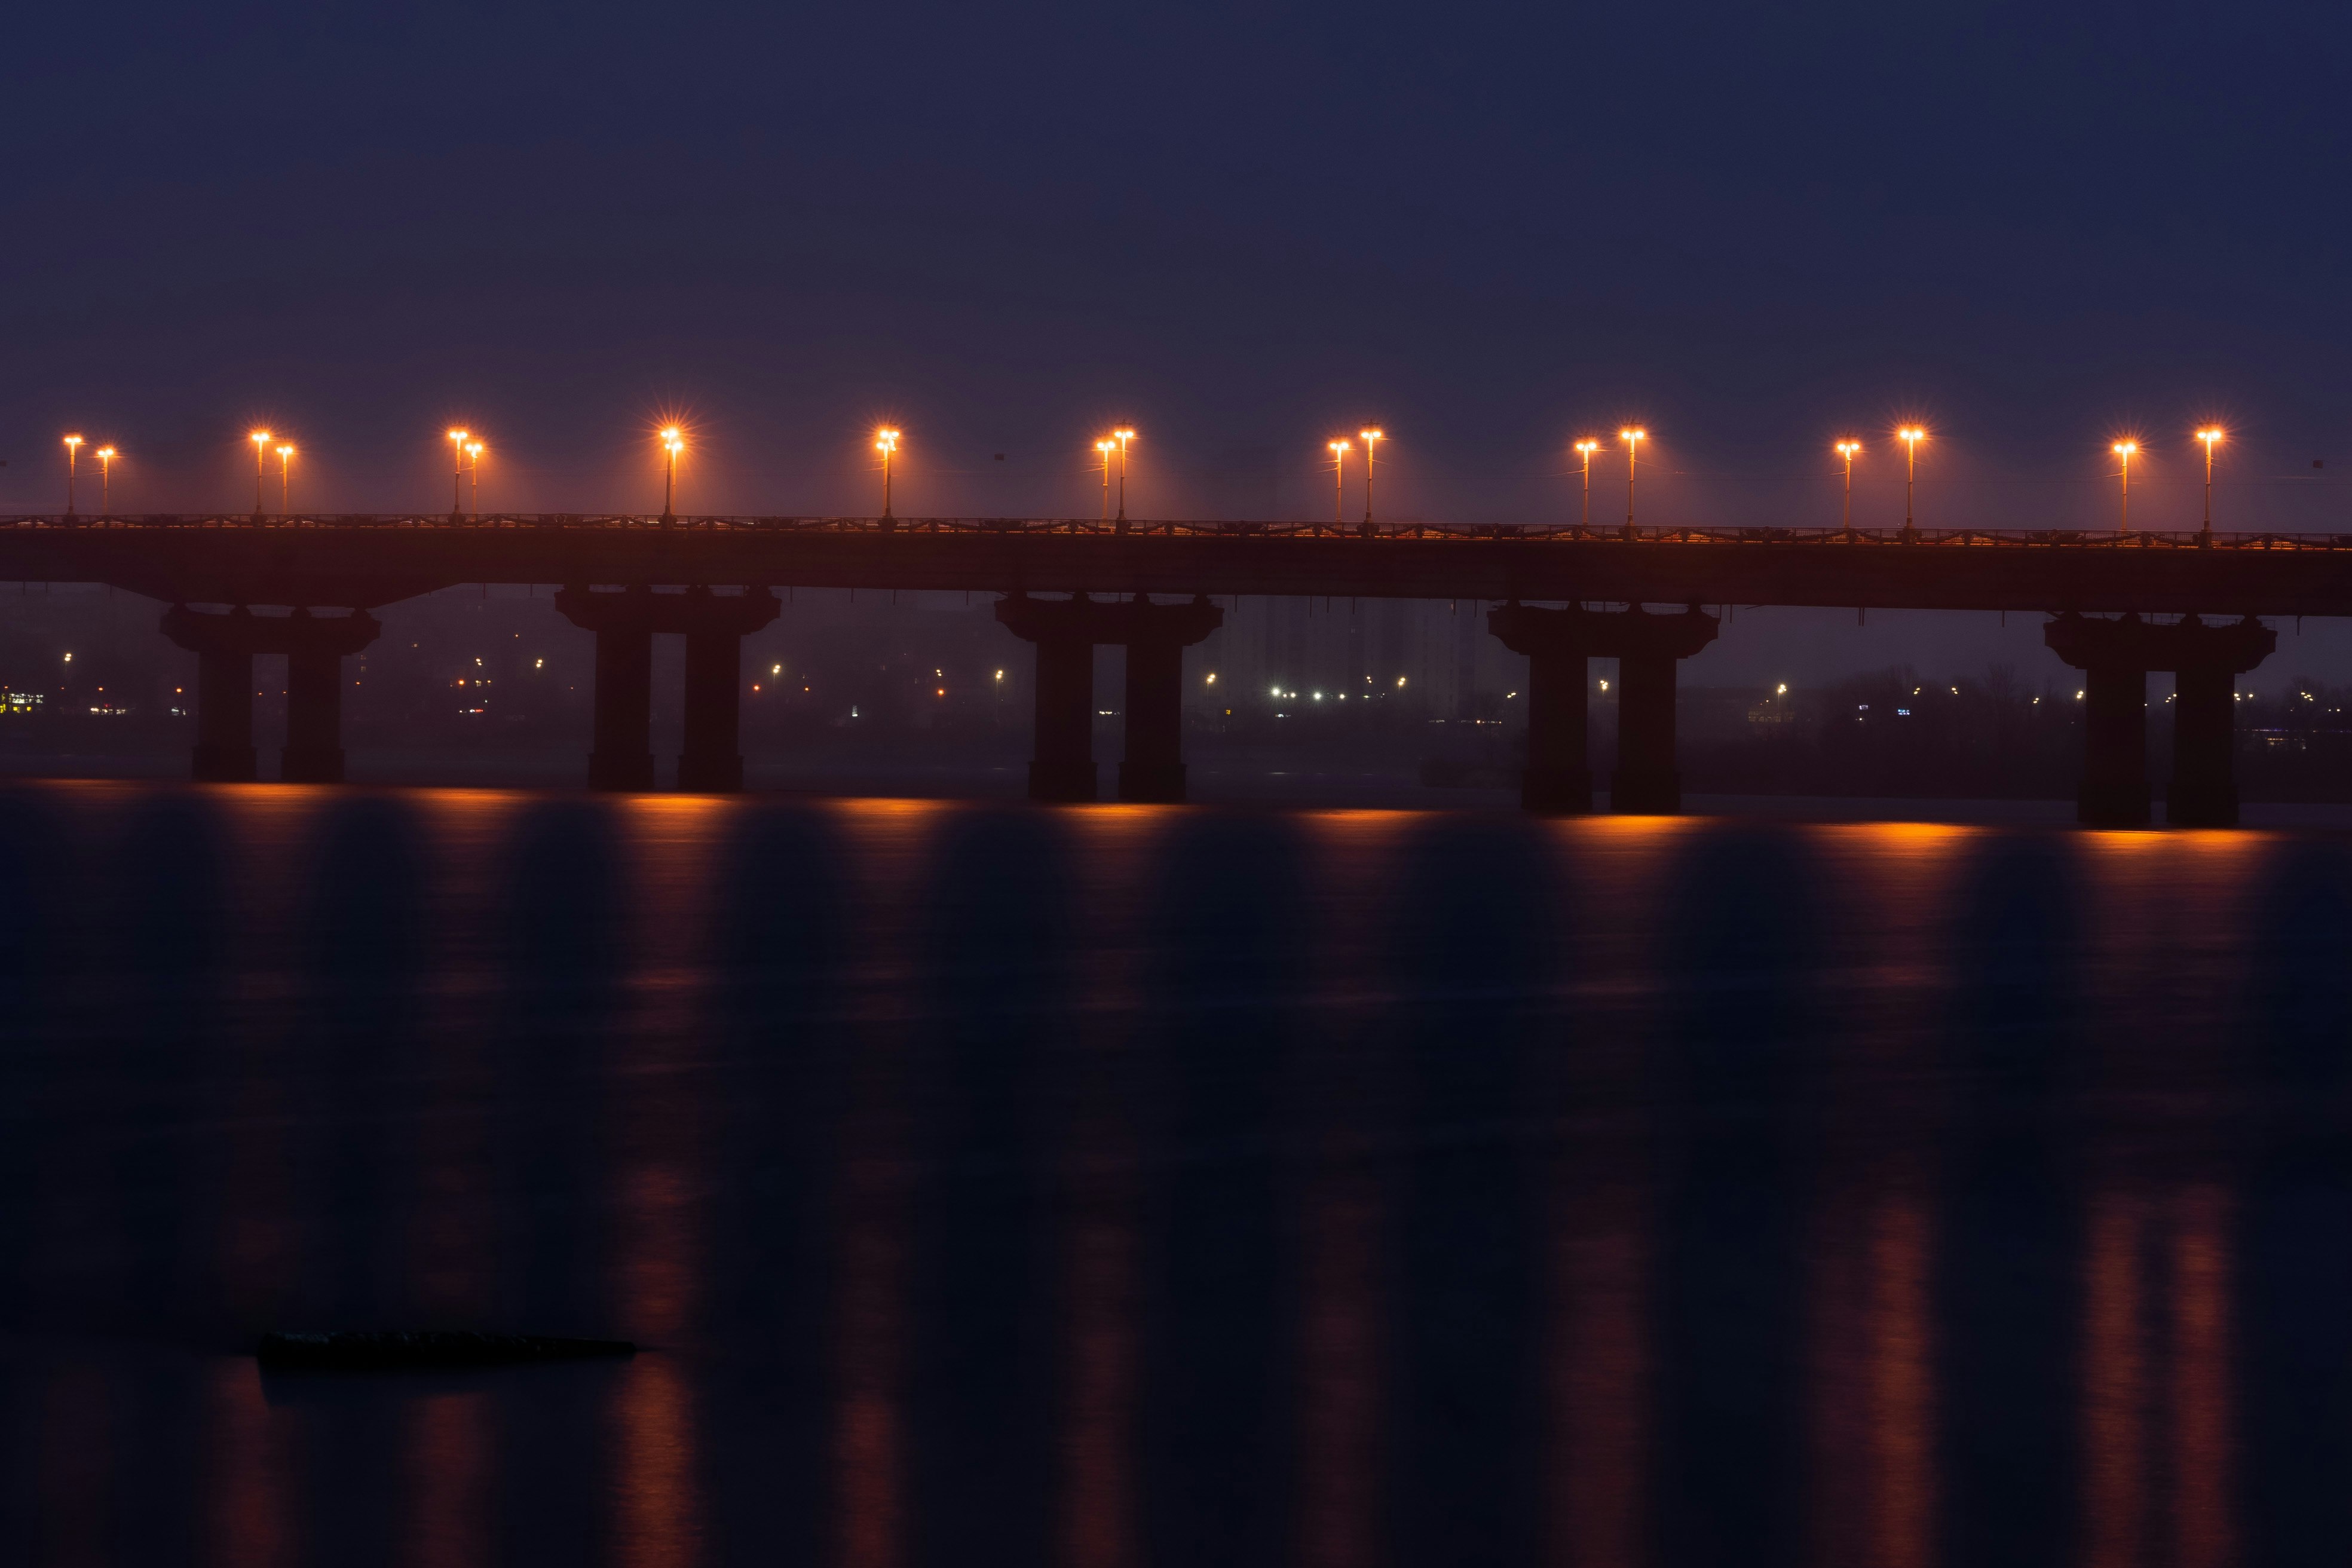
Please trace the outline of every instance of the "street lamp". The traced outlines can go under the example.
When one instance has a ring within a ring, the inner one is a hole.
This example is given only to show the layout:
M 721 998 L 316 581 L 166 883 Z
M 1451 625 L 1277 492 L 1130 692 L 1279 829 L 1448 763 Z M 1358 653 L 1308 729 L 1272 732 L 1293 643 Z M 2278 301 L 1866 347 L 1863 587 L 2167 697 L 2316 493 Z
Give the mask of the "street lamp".
M 294 445 L 279 445 L 276 449 L 281 462 L 281 517 L 290 516 L 290 460 L 296 451 Z
M 471 441 L 467 444 L 469 511 L 478 519 L 478 479 L 479 458 L 486 447 L 481 441 Z
M 453 521 L 463 515 L 463 486 L 466 446 L 470 437 L 469 432 L 464 429 L 451 429 L 446 435 L 453 444 Z
M 1362 527 L 1366 533 L 1371 532 L 1374 527 L 1373 506 L 1373 482 L 1377 443 L 1386 437 L 1383 430 L 1376 426 L 1360 430 L 1360 437 L 1365 443 L 1365 455 L 1367 498 L 1367 507 Z
M 2128 535 L 2128 485 L 2130 463 L 2137 449 L 2136 441 L 2126 439 L 2115 443 L 2110 449 L 2121 458 L 2120 483 L 2121 510 L 2120 516 L 2120 533 Z
M 1575 443 L 1574 448 L 1581 457 L 1582 467 L 1581 502 L 1580 521 L 1580 534 L 1589 531 L 1590 521 L 1591 464 L 1593 454 L 1599 449 L 1600 444 L 1596 439 L 1588 438 Z
M 1842 530 L 1848 541 L 1852 540 L 1851 509 L 1853 458 L 1862 448 L 1859 441 L 1849 439 L 1837 442 L 1834 448 L 1843 458 L 1844 465 L 1844 489 Z
M 1625 444 L 1628 454 L 1628 512 L 1622 536 L 1629 541 L 1634 537 L 1634 515 L 1635 475 L 1639 443 L 1646 438 L 1646 430 L 1639 427 L 1629 427 L 1620 431 L 1620 439 Z
M 1351 447 L 1346 440 L 1332 440 L 1326 445 L 1335 457 L 1335 528 L 1344 527 L 1344 458 Z
M 659 434 L 667 453 L 665 502 L 660 521 L 666 527 L 674 521 L 674 498 L 677 459 L 684 445 L 681 426 L 670 426 L 663 428 Z
M 2210 426 L 2197 431 L 2194 437 L 2204 446 L 2205 482 L 2205 505 L 2204 521 L 2200 538 L 2200 546 L 2210 546 L 2212 529 L 2212 480 L 2214 447 L 2225 437 L 2225 432 L 2218 426 Z
M 82 444 L 84 438 L 77 434 L 64 436 L 63 442 L 68 457 L 68 478 L 67 516 L 70 519 L 75 513 L 75 489 L 76 460 L 79 446 Z
M 248 436 L 257 447 L 257 482 L 255 517 L 258 520 L 264 513 L 263 487 L 264 483 L 267 449 L 273 437 L 268 430 L 256 430 Z
M 1103 481 L 1102 521 L 1108 521 L 1110 518 L 1111 467 L 1111 455 L 1116 448 L 1116 442 L 1108 437 L 1096 442 L 1096 448 L 1101 456 Z
M 1124 492 L 1129 443 L 1137 438 L 1137 432 L 1131 428 L 1120 428 L 1114 431 L 1112 437 L 1118 444 L 1118 521 L 1125 522 Z
M 887 521 L 893 518 L 891 487 L 893 457 L 900 437 L 900 432 L 895 428 L 880 427 L 876 432 L 875 447 L 882 457 L 883 504 L 881 518 Z
M 1907 426 L 1898 429 L 1896 435 L 1906 446 L 1906 515 L 1903 534 L 1906 541 L 1916 539 L 1914 507 L 1916 445 L 1927 436 L 1923 426 Z
M 110 446 L 99 447 L 94 454 L 101 462 L 101 518 L 110 515 L 110 463 L 118 455 L 117 450 Z

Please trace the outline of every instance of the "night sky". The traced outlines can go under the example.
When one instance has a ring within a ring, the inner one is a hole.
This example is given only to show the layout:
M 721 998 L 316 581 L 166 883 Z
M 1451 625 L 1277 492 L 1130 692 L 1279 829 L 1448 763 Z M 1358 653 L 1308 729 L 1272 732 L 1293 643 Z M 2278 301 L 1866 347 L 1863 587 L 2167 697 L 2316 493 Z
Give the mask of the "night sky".
M 696 431 L 680 510 L 775 513 L 877 510 L 867 432 L 886 418 L 907 429 L 899 513 L 1093 513 L 1092 438 L 1114 420 L 1139 426 L 1130 510 L 1141 515 L 1319 516 L 1331 506 L 1322 442 L 1382 423 L 1384 515 L 1536 522 L 1574 518 L 1570 439 L 1645 424 L 1643 521 L 1835 522 L 1834 437 L 1865 437 L 1858 521 L 1900 521 L 1898 419 L 1923 419 L 1922 523 L 2112 526 L 2115 436 L 2140 437 L 2135 523 L 2195 526 L 2194 424 L 2225 422 L 2222 525 L 2338 528 L 2346 441 L 2347 14 L 2334 7 L 284 7 L 51 9 L 11 22 L 0 506 L 55 509 L 60 431 L 121 445 L 123 508 L 239 506 L 254 422 L 299 443 L 297 505 L 348 510 L 444 505 L 447 424 L 486 433 L 485 509 L 652 510 L 660 500 L 649 426 L 676 412 Z M 1622 516 L 1622 459 L 1602 454 L 1595 515 Z

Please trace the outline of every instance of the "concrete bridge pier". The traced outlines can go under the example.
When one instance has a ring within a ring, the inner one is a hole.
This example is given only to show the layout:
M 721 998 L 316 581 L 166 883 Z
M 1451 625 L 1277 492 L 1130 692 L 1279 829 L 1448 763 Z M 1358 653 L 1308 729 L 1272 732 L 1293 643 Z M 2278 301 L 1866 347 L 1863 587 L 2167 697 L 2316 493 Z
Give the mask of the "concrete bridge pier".
M 341 739 L 342 660 L 374 642 L 382 625 L 363 610 L 333 619 L 315 617 L 306 609 L 298 609 L 282 625 L 289 664 L 287 742 L 281 753 L 281 779 L 286 782 L 340 783 L 345 779 L 345 757 Z
M 661 595 L 642 585 L 604 593 L 575 585 L 558 592 L 556 608 L 574 624 L 595 634 L 593 723 L 587 782 L 592 790 L 638 793 L 655 788 L 656 770 L 651 746 L 652 637 L 657 633 L 686 636 L 684 741 L 678 763 L 678 788 L 709 794 L 740 790 L 743 763 L 740 752 L 740 637 L 772 622 L 780 607 L 772 592 L 762 587 L 740 595 L 717 595 L 704 586 Z
M 1093 683 L 1092 657 L 1100 607 L 1082 592 L 1066 600 L 1036 600 L 1019 594 L 997 603 L 996 618 L 1017 637 L 1034 645 L 1033 758 L 1028 773 L 1028 798 L 1049 803 L 1091 802 L 1097 798 L 1097 773 L 1092 752 Z
M 2084 826 L 2144 827 L 2152 818 L 2146 755 L 2146 681 L 2150 668 L 2175 673 L 2173 775 L 2168 791 L 2167 819 L 2177 826 L 2233 826 L 2240 816 L 2234 774 L 2234 677 L 2257 667 L 2275 647 L 2276 635 L 2250 617 L 2233 624 L 2209 626 L 2194 615 L 2171 624 L 2148 624 L 2134 614 L 2105 620 L 2069 613 L 2056 617 L 2045 628 L 2045 642 L 2066 663 L 2084 671 L 2085 754 L 2076 816 Z
M 1139 595 L 1123 608 L 1129 623 L 1125 642 L 1127 650 L 1125 752 L 1118 774 L 1118 799 L 1139 803 L 1181 803 L 1186 797 L 1186 770 L 1182 759 L 1182 649 L 1204 639 L 1223 623 L 1223 611 L 1198 596 L 1191 604 L 1159 605 Z
M 738 595 L 719 595 L 698 586 L 685 594 L 680 610 L 685 637 L 683 739 L 677 767 L 677 786 L 682 792 L 738 793 L 743 788 L 743 761 L 740 749 L 741 681 L 740 640 L 774 621 L 781 605 L 772 591 L 763 587 Z
M 1592 809 L 1586 670 L 1591 657 L 1615 658 L 1619 662 L 1619 758 L 1611 786 L 1611 809 L 1617 813 L 1671 814 L 1681 810 L 1680 779 L 1676 759 L 1676 690 L 1678 661 L 1706 647 L 1717 634 L 1718 621 L 1693 605 L 1680 615 L 1653 616 L 1638 605 L 1616 612 L 1536 608 L 1513 603 L 1489 612 L 1489 626 L 1500 641 L 1529 658 L 1528 758 L 1522 783 L 1522 806 L 1532 812 L 1586 814 Z
M 173 642 L 198 655 L 197 738 L 192 761 L 192 777 L 205 782 L 250 782 L 257 773 L 252 722 L 253 658 L 258 653 L 282 654 L 289 659 L 288 742 L 281 753 L 281 776 L 286 782 L 336 783 L 344 778 L 344 754 L 341 744 L 341 658 L 371 644 L 380 633 L 381 624 L 365 612 L 320 618 L 301 608 L 285 617 L 257 616 L 242 605 L 224 613 L 202 613 L 178 604 L 166 612 L 161 627 Z
M 1182 649 L 1205 638 L 1222 624 L 1223 612 L 1200 596 L 1187 604 L 1156 605 L 1141 595 L 1129 601 L 1097 601 L 1081 593 L 1065 600 L 1039 600 L 1019 593 L 997 603 L 999 623 L 1036 647 L 1034 751 L 1029 774 L 1029 799 L 1043 802 L 1078 802 L 1097 799 L 1097 776 L 1091 748 L 1094 709 L 1092 658 L 1096 644 L 1118 643 L 1128 648 L 1126 751 L 1118 775 L 1118 798 L 1136 802 L 1179 802 L 1185 798 L 1185 770 L 1181 754 Z

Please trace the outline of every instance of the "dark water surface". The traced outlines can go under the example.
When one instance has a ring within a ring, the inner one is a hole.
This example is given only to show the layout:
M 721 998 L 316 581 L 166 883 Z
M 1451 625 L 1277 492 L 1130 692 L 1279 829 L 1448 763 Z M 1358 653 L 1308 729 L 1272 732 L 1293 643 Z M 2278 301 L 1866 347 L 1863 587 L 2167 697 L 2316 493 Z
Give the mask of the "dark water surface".
M 1 789 L 0 1561 L 52 1563 L 1195 1564 L 2219 1563 L 2341 1561 L 2352 1545 L 2352 840 L 2320 835 L 2078 834 L 2038 829 L 850 803 L 807 805 L 116 784 Z M 656 1348 L 629 1363 L 432 1376 L 261 1377 L 248 1346 L 274 1328 L 456 1326 L 634 1338 Z

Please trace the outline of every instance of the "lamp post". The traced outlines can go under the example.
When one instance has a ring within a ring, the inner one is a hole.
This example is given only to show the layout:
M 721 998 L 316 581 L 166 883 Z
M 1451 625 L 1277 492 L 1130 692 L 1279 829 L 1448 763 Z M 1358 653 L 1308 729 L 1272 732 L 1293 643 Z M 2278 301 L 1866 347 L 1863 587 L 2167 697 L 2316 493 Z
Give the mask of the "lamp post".
M 2214 447 L 2225 437 L 2225 432 L 2216 426 L 2197 430 L 2196 438 L 2203 445 L 2205 475 L 2204 485 L 2204 519 L 2200 537 L 2200 547 L 2210 547 L 2212 532 L 2212 502 Z
M 1096 448 L 1101 458 L 1102 489 L 1101 521 L 1108 522 L 1110 519 L 1111 470 L 1112 467 L 1111 456 L 1116 447 L 1116 442 L 1108 437 L 1096 442 Z
M 1897 429 L 1897 437 L 1905 442 L 1906 448 L 1906 512 L 1903 537 L 1906 542 L 1916 539 L 1914 504 L 1916 479 L 1916 452 L 1917 444 L 1926 435 L 1924 427 L 1907 426 Z
M 101 462 L 101 519 L 110 515 L 110 463 L 120 454 L 110 446 L 99 447 L 94 454 Z
M 665 500 L 660 521 L 665 528 L 674 522 L 674 501 L 677 458 L 683 448 L 682 430 L 678 426 L 665 426 L 660 435 L 667 455 Z
M 267 430 L 256 430 L 248 437 L 257 447 L 257 481 L 255 516 L 257 520 L 264 515 L 263 491 L 267 449 L 272 438 L 271 433 Z
M 1134 428 L 1120 428 L 1114 431 L 1112 438 L 1118 442 L 1118 475 L 1117 520 L 1123 523 L 1126 520 L 1124 502 L 1124 485 L 1127 473 L 1128 445 L 1138 437 Z
M 880 427 L 876 431 L 875 447 L 882 456 L 882 521 L 893 520 L 892 500 L 892 467 L 895 451 L 900 438 L 900 431 L 890 427 Z
M 1634 537 L 1635 497 L 1635 481 L 1639 443 L 1646 438 L 1646 430 L 1639 427 L 1630 427 L 1621 430 L 1620 438 L 1625 445 L 1628 455 L 1628 511 L 1622 537 L 1630 541 Z
M 1344 467 L 1345 458 L 1350 447 L 1349 443 L 1341 438 L 1327 443 L 1335 458 L 1335 529 L 1344 527 Z
M 452 428 L 446 435 L 453 444 L 453 505 L 452 517 L 453 522 L 463 515 L 463 483 L 465 461 L 465 447 L 470 437 L 468 430 Z
M 1837 442 L 1834 448 L 1843 459 L 1844 470 L 1843 501 L 1842 518 L 1842 531 L 1848 541 L 1852 540 L 1851 509 L 1853 458 L 1862 447 L 1858 441 L 1849 439 Z
M 75 496 L 76 461 L 79 446 L 82 444 L 84 438 L 76 433 L 63 437 L 63 443 L 68 453 L 68 503 L 65 514 L 69 518 L 74 517 L 76 510 Z
M 1368 534 L 1374 530 L 1373 490 L 1377 443 L 1385 438 L 1384 429 L 1370 426 L 1359 432 L 1365 445 L 1367 502 L 1362 529 Z
M 478 519 L 478 479 L 479 458 L 485 449 L 484 442 L 471 441 L 467 445 L 469 511 Z
M 278 446 L 276 449 L 281 463 L 281 517 L 290 517 L 290 460 L 296 452 L 296 447 L 289 444 Z
M 2131 459 L 2137 450 L 2136 442 L 2128 439 L 2116 442 L 2110 449 L 2121 458 L 2120 482 L 2120 534 L 2128 535 L 2128 486 Z
M 1587 438 L 1575 443 L 1574 448 L 1581 457 L 1581 500 L 1580 518 L 1580 534 L 1589 531 L 1590 522 L 1591 465 L 1593 456 L 1601 445 L 1596 439 Z

